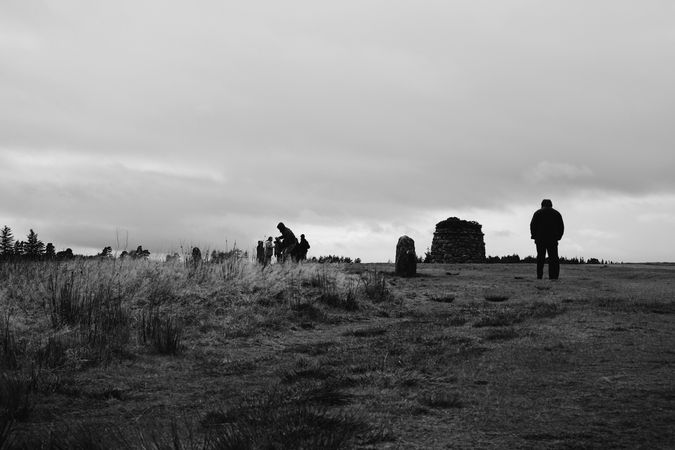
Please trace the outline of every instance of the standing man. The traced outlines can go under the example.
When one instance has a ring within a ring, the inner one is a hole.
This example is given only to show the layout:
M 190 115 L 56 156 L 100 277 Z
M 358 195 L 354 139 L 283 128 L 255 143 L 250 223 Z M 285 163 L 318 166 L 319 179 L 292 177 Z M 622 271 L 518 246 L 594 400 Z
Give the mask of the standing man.
M 310 246 L 309 242 L 305 239 L 305 235 L 301 233 L 300 240 L 300 241 L 298 245 L 299 250 L 298 251 L 298 260 L 301 261 L 306 260 L 307 254 L 310 247 Z
M 557 210 L 553 209 L 552 201 L 548 199 L 544 199 L 541 204 L 541 208 L 535 212 L 530 223 L 531 237 L 535 241 L 537 252 L 537 279 L 543 279 L 543 270 L 546 259 L 546 255 L 548 252 L 549 262 L 548 272 L 550 280 L 557 280 L 559 276 L 559 272 L 560 268 L 558 250 L 558 241 L 562 238 L 564 231 L 564 223 L 561 215 Z

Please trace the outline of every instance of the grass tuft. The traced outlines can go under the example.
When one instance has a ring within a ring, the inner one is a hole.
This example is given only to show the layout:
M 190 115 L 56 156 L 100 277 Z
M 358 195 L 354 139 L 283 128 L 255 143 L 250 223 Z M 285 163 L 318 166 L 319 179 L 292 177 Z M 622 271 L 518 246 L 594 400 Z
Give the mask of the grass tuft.
M 292 449 L 341 449 L 354 447 L 361 437 L 371 431 L 370 425 L 362 418 L 351 413 L 329 410 L 324 406 L 314 404 L 318 398 L 331 399 L 330 403 L 335 403 L 335 397 L 326 395 L 331 391 L 329 386 L 322 391 L 310 390 L 299 392 L 288 389 L 272 389 L 253 396 L 246 397 L 237 406 L 224 410 L 214 411 L 207 414 L 202 423 L 208 430 L 208 448 L 231 449 L 275 448 Z
M 0 318 L 0 369 L 13 370 L 17 369 L 19 365 L 19 357 L 23 352 L 17 343 L 9 321 L 9 314 L 5 317 Z
M 178 354 L 181 348 L 181 342 L 183 334 L 183 328 L 179 321 L 173 317 L 160 314 L 158 308 L 151 308 L 141 313 L 140 320 L 139 337 L 142 343 L 146 343 L 150 342 L 155 350 L 160 354 L 169 355 L 174 355 Z
M 14 372 L 0 374 L 0 427 L 10 422 L 27 420 L 33 408 L 33 397 L 32 393 L 34 384 L 32 380 L 20 373 Z
M 393 297 L 393 296 L 387 284 L 384 274 L 376 271 L 367 271 L 361 275 L 360 281 L 362 284 L 366 297 L 375 302 L 381 302 L 390 301 Z

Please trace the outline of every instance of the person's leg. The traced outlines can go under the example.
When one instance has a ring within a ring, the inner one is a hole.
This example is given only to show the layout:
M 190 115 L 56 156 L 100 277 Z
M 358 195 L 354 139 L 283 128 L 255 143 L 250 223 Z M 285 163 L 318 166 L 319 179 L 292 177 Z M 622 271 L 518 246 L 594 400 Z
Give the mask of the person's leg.
M 560 265 L 559 261 L 558 248 L 558 242 L 552 242 L 547 245 L 547 250 L 549 258 L 549 279 L 558 279 L 559 277 Z
M 546 256 L 546 246 L 542 243 L 538 242 L 536 243 L 537 253 L 537 266 L 536 271 L 538 280 L 543 278 L 543 272 Z

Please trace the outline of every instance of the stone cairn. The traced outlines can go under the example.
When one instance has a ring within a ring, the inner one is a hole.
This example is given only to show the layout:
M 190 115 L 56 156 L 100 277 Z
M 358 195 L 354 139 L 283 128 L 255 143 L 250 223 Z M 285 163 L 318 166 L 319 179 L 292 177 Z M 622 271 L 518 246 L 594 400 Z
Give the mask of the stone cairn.
M 431 249 L 431 262 L 438 263 L 481 263 L 485 262 L 485 245 L 482 230 L 482 226 L 478 222 L 462 220 L 456 217 L 452 217 L 438 223 L 433 237 Z
M 396 248 L 395 273 L 400 276 L 409 277 L 416 275 L 417 260 L 415 251 L 414 240 L 409 237 L 404 235 L 399 238 Z

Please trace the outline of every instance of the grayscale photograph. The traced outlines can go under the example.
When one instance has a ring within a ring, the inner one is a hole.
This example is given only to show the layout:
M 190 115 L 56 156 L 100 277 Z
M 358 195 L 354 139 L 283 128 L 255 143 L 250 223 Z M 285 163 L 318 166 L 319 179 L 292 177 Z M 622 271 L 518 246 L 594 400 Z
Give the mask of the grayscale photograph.
M 0 449 L 266 450 L 271 449 L 675 449 L 675 2 L 664 0 L 364 0 L 320 1 L 0 0 Z

